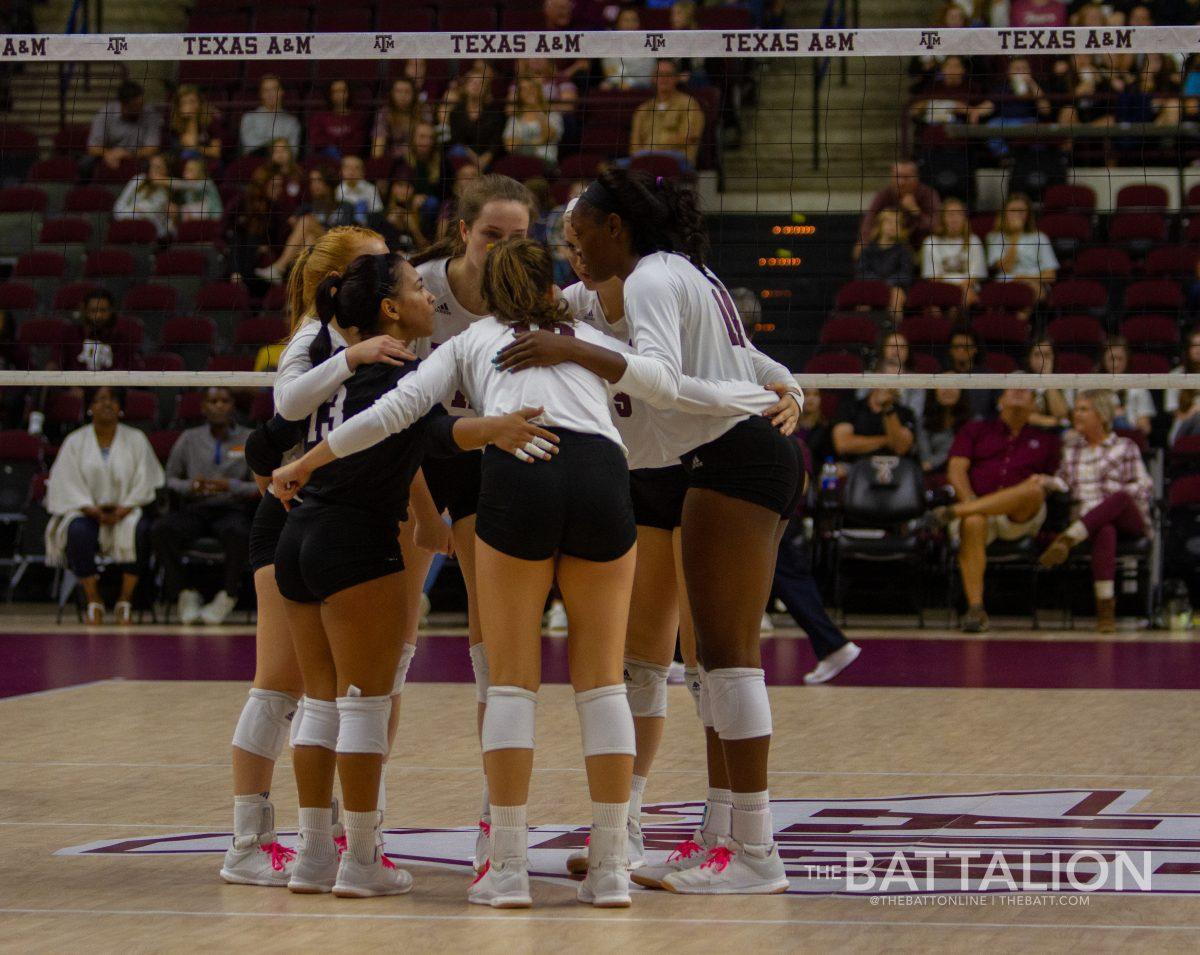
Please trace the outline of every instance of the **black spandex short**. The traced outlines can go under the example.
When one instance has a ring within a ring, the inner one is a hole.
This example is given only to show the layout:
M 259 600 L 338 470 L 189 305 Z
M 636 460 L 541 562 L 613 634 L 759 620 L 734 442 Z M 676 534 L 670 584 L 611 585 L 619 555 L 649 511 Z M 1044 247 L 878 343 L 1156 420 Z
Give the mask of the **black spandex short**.
M 683 463 L 688 472 L 690 487 L 708 489 L 767 508 L 783 516 L 791 516 L 801 480 L 800 454 L 793 441 L 779 432 L 764 417 L 749 417 L 721 436 L 683 456 Z
M 624 555 L 636 542 L 636 526 L 630 494 L 629 473 L 623 452 L 617 444 L 598 435 L 555 429 L 560 438 L 559 453 L 550 461 L 523 462 L 507 452 L 489 446 L 483 454 L 482 483 L 475 534 L 488 545 L 508 555 L 527 560 L 545 560 L 558 553 L 596 562 L 612 561 Z
M 397 537 L 397 523 L 375 512 L 339 505 L 330 505 L 310 500 L 289 512 L 275 555 L 275 574 L 280 593 L 287 599 L 304 603 L 316 603 L 350 587 L 401 571 L 403 563 Z
M 249 542 L 249 553 L 252 572 L 257 572 L 261 568 L 272 565 L 275 561 L 276 548 L 287 518 L 287 512 L 282 503 L 272 493 L 265 493 L 258 504 L 253 518 Z
M 452 523 L 477 513 L 481 484 L 482 452 L 477 450 L 465 452 L 449 457 L 425 457 L 421 466 L 438 512 L 449 510 Z
M 689 486 L 687 472 L 680 464 L 671 467 L 637 469 L 630 471 L 630 488 L 633 508 L 637 525 L 671 531 L 680 526 L 684 499 Z

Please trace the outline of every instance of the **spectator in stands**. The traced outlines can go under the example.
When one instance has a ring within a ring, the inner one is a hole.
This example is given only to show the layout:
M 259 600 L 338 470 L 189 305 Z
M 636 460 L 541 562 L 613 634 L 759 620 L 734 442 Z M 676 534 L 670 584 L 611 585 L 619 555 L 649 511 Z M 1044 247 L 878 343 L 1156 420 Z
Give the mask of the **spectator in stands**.
M 141 366 L 141 355 L 134 345 L 120 334 L 114 298 L 106 289 L 96 289 L 89 293 L 83 303 L 80 313 L 80 351 L 73 357 L 79 368 L 90 371 L 125 370 L 135 369 Z
M 1195 417 L 1200 410 L 1200 402 L 1196 402 L 1197 392 L 1192 389 L 1172 389 L 1164 392 L 1163 399 L 1164 412 L 1170 413 L 1172 417 L 1167 439 L 1168 445 L 1173 444 L 1184 422 L 1189 419 Z M 1189 333 L 1181 350 L 1180 362 L 1172 369 L 1172 373 L 1200 373 L 1200 327 L 1194 327 Z
M 857 279 L 883 282 L 889 286 L 890 298 L 889 308 L 896 321 L 902 313 L 907 291 L 914 279 L 914 265 L 912 251 L 905 234 L 903 216 L 898 208 L 885 208 L 875 216 L 873 227 L 865 244 L 861 247 L 855 266 L 855 275 Z
M 972 231 L 966 204 L 957 198 L 947 198 L 941 206 L 938 227 L 934 235 L 927 237 L 922 244 L 920 254 L 922 279 L 954 284 L 963 290 L 964 307 L 974 305 L 978 300 L 978 285 L 986 280 L 988 272 L 986 252 L 982 242 Z
M 510 107 L 510 111 L 503 133 L 504 146 L 512 154 L 538 157 L 552 167 L 557 164 L 558 144 L 563 132 L 563 120 L 562 115 L 549 109 L 549 104 L 545 101 L 542 84 L 535 78 L 527 77 L 517 81 L 517 99 Z
M 646 90 L 652 86 L 655 61 L 652 57 L 606 57 L 601 62 L 601 70 L 604 77 L 600 85 L 601 90 Z M 642 29 L 639 11 L 634 7 L 623 7 L 618 14 L 614 29 L 618 31 L 636 32 Z
M 910 347 L 906 336 L 898 330 L 892 329 L 881 334 L 875 346 L 875 370 L 880 373 L 891 374 L 904 374 L 912 371 Z M 921 389 L 905 389 L 899 392 L 901 404 L 912 410 L 915 420 L 919 421 L 923 414 L 925 403 L 925 392 Z M 868 389 L 860 389 L 855 396 L 861 398 L 868 394 Z
M 1154 402 L 1149 390 L 1140 387 L 1113 391 L 1116 404 L 1111 424 L 1116 430 L 1138 430 L 1149 437 L 1152 430 L 1153 419 L 1156 413 Z M 1100 355 L 1099 371 L 1114 374 L 1127 373 L 1129 361 L 1129 349 L 1126 340 L 1120 336 L 1109 336 L 1101 348 Z
M 832 430 L 833 448 L 840 459 L 848 460 L 879 453 L 904 456 L 915 453 L 916 419 L 912 411 L 901 403 L 899 390 L 878 388 L 870 391 L 841 412 Z
M 1003 79 L 993 90 L 988 99 L 980 105 L 979 116 L 987 125 L 1000 128 L 1025 125 L 1048 120 L 1052 113 L 1052 104 L 1033 75 L 1029 60 L 1018 56 L 1010 59 Z M 1007 157 L 1009 150 L 1007 141 L 1000 137 L 989 141 L 988 146 L 994 157 L 999 158 Z
M 406 171 L 413 184 L 415 205 L 421 210 L 424 231 L 428 235 L 430 230 L 426 226 L 425 217 L 432 213 L 432 221 L 436 221 L 436 212 L 444 195 L 445 164 L 441 148 L 437 142 L 435 127 L 429 123 L 420 123 L 415 129 L 405 160 Z
M 471 183 L 481 178 L 482 174 L 478 168 L 471 164 L 465 164 L 455 169 L 451 200 L 441 204 L 438 214 L 436 234 L 439 239 L 444 238 L 456 225 L 459 217 L 457 212 L 459 203 L 466 190 Z
M 278 76 L 267 74 L 261 78 L 259 86 L 259 106 L 242 117 L 239 132 L 239 147 L 242 155 L 266 155 L 272 144 L 279 138 L 286 139 L 295 154 L 299 150 L 301 135 L 301 126 L 297 117 L 283 109 L 284 90 Z
M 336 202 L 348 204 L 353 211 L 354 221 L 360 225 L 364 225 L 371 214 L 382 211 L 383 204 L 376 186 L 365 179 L 365 163 L 360 157 L 348 155 L 343 158 L 341 164 L 341 180 L 335 193 Z
M 682 84 L 689 89 L 698 89 L 710 85 L 709 68 L 703 57 L 694 56 L 677 59 Z M 669 7 L 669 29 L 674 30 L 699 30 L 700 26 L 697 19 L 695 0 L 675 0 Z
M 971 374 L 979 370 L 979 351 L 978 338 L 972 329 L 964 325 L 959 325 L 952 329 L 948 346 L 949 372 L 961 374 Z M 995 411 L 995 396 L 993 392 L 982 389 L 964 390 L 969 408 L 969 417 L 973 419 L 987 417 Z
M 911 58 L 908 67 L 908 72 L 912 80 L 910 84 L 910 92 L 917 95 L 937 80 L 939 72 L 945 61 L 951 58 L 932 54 L 927 54 Z M 958 29 L 970 26 L 967 13 L 958 3 L 948 0 L 941 7 L 931 26 L 935 29 Z
M 1035 409 L 1029 420 L 1030 425 L 1055 431 L 1060 431 L 1069 426 L 1069 410 L 1073 397 L 1072 393 L 1056 388 L 1033 390 Z M 1027 350 L 1025 361 L 1025 370 L 1032 374 L 1053 374 L 1055 355 L 1053 342 L 1045 335 L 1036 337 Z
M 516 103 L 519 82 L 527 77 L 535 80 L 541 85 L 543 100 L 547 103 L 547 108 L 566 119 L 575 109 L 579 96 L 578 88 L 570 79 L 556 73 L 552 62 L 546 58 L 520 59 L 517 65 L 517 72 L 508 94 L 509 103 Z
M 152 222 L 160 239 L 167 239 L 174 229 L 177 212 L 174 202 L 173 183 L 165 155 L 155 155 L 149 159 L 146 172 L 135 175 L 125 186 L 113 204 L 113 219 L 140 219 Z
M 470 162 L 485 172 L 503 147 L 503 135 L 506 118 L 504 112 L 493 104 L 492 87 L 495 72 L 487 61 L 477 61 L 451 87 L 442 105 L 442 121 L 450 147 L 446 150 L 449 158 L 458 162 Z
M 1033 289 L 1039 301 L 1045 298 L 1056 278 L 1059 264 L 1050 239 L 1038 230 L 1029 198 L 1023 194 L 1013 193 L 1007 199 L 992 231 L 987 236 L 988 264 L 998 282 L 1022 282 Z
M 924 411 L 917 434 L 918 452 L 923 470 L 927 473 L 938 474 L 944 472 L 948 461 L 950 450 L 960 429 L 971 417 L 967 391 L 957 388 L 937 388 L 926 391 Z
M 1090 57 L 1081 54 L 1058 62 L 1051 87 L 1051 93 L 1061 101 L 1066 101 L 1058 111 L 1057 122 L 1066 125 L 1110 125 L 1113 121 L 1114 90 L 1110 81 L 1110 75 L 1092 63 Z
M 107 557 L 122 570 L 120 595 L 114 609 L 117 624 L 131 623 L 133 593 L 148 565 L 150 516 L 143 511 L 155 500 L 157 489 L 163 485 L 163 471 L 145 434 L 122 423 L 124 391 L 102 386 L 85 393 L 89 423 L 66 436 L 49 474 L 45 506 L 51 517 L 45 532 L 46 560 L 50 566 L 66 566 L 79 580 L 87 601 L 86 622 L 91 625 L 104 623 L 105 608 L 99 587 L 97 556 Z
M 835 457 L 830 423 L 825 416 L 820 389 L 813 387 L 803 388 L 803 407 L 793 437 L 808 446 L 813 462 L 824 462 L 828 459 Z
M 1067 3 L 1062 0 L 1012 0 L 1009 11 L 1009 26 L 1021 28 L 1034 28 L 1063 27 L 1067 26 Z
M 250 182 L 231 210 L 230 221 L 229 250 L 231 262 L 231 279 L 235 281 L 260 280 L 255 271 L 260 256 L 277 255 L 283 244 L 278 233 L 289 216 L 279 205 L 284 196 L 284 181 L 265 165 L 260 167 L 252 174 Z
M 347 155 L 361 156 L 366 148 L 366 133 L 362 113 L 353 108 L 350 85 L 346 80 L 336 79 L 329 83 L 326 95 L 326 109 L 310 113 L 308 120 L 308 145 L 312 154 L 338 160 Z
M 335 193 L 340 184 L 329 167 L 323 165 L 312 169 L 308 174 L 309 190 L 309 201 L 301 205 L 288 220 L 289 233 L 280 255 L 270 265 L 254 269 L 259 278 L 272 283 L 281 283 L 289 268 L 301 251 L 314 243 L 328 230 L 338 226 L 354 224 L 355 220 L 354 208 L 347 202 L 340 200 Z
M 428 106 L 419 99 L 417 89 L 412 79 L 405 77 L 398 77 L 392 82 L 387 101 L 376 114 L 372 131 L 371 157 L 377 158 L 388 156 L 397 159 L 405 157 L 417 126 L 431 118 Z
M 385 208 L 368 218 L 368 227 L 381 234 L 391 251 L 407 255 L 426 246 L 428 241 L 422 231 L 419 212 L 414 206 L 414 193 L 412 183 L 406 179 L 398 178 L 390 181 Z
M 672 60 L 660 59 L 654 69 L 654 95 L 636 109 L 633 117 L 630 140 L 631 156 L 664 154 L 676 159 L 686 171 L 694 170 L 705 125 L 704 113 L 699 103 L 693 97 L 679 89 L 679 75 L 677 66 Z
M 965 60 L 958 56 L 950 56 L 945 58 L 933 80 L 922 88 L 910 106 L 910 115 L 917 123 L 933 126 L 941 126 L 955 124 L 977 124 L 980 118 L 982 98 L 973 88 Z
M 177 601 L 180 621 L 189 625 L 199 620 L 212 625 L 221 624 L 236 604 L 247 566 L 250 525 L 248 506 L 259 496 L 245 459 L 245 443 L 251 431 L 235 422 L 233 397 L 229 388 L 208 388 L 202 407 L 206 423 L 183 432 L 170 452 L 166 468 L 166 484 L 181 505 L 156 521 L 152 534 L 155 552 L 164 571 L 162 596 L 165 602 Z M 183 554 L 201 537 L 215 537 L 220 541 L 224 554 L 224 586 L 207 605 L 202 606 L 199 592 L 185 587 Z
M 1073 421 L 1078 440 L 1067 444 L 1053 486 L 1070 494 L 1074 520 L 1041 555 L 1040 563 L 1047 568 L 1065 562 L 1072 548 L 1086 540 L 1092 541 L 1091 563 L 1097 614 L 1097 631 L 1114 632 L 1116 628 L 1114 587 L 1117 538 L 1131 539 L 1149 536 L 1152 532 L 1150 506 L 1153 484 L 1136 443 L 1113 433 L 1117 405 L 1116 396 L 1108 390 L 1083 391 L 1075 400 Z
M 997 539 L 1012 541 L 1037 535 L 1046 517 L 1044 478 L 1057 470 L 1060 445 L 1057 435 L 1032 427 L 1028 421 L 1035 408 L 1033 393 L 1025 389 L 1009 389 L 1000 394 L 998 418 L 966 422 L 958 433 L 949 453 L 946 478 L 956 493 L 957 503 L 930 511 L 931 524 L 948 528 L 952 538 L 958 540 L 958 561 L 968 608 L 960 624 L 965 632 L 982 632 L 988 630 L 988 618 L 983 604 L 987 546 Z
M 209 220 L 220 220 L 223 214 L 223 205 L 218 188 L 209 176 L 205 160 L 199 157 L 194 157 L 184 161 L 181 178 L 173 181 L 174 199 L 180 221 Z
M 919 248 L 925 237 L 933 233 L 942 203 L 935 189 L 920 182 L 917 164 L 910 160 L 903 160 L 893 164 L 891 183 L 876 193 L 860 225 L 859 236 L 859 246 L 868 243 L 875 228 L 875 220 L 884 209 L 899 208 L 901 216 L 903 231 L 913 249 Z
M 197 158 L 219 163 L 222 154 L 223 136 L 219 111 L 207 101 L 197 86 L 184 83 L 177 88 L 171 102 L 167 131 L 167 151 L 182 160 Z
M 566 32 L 586 29 L 589 25 L 583 22 L 582 18 L 576 19 L 575 3 L 571 0 L 544 0 L 543 9 L 544 31 L 549 32 Z M 584 88 L 590 83 L 591 65 L 587 58 L 578 58 L 573 60 L 565 59 L 554 63 L 558 75 L 573 82 L 577 87 Z
M 162 129 L 162 118 L 160 114 L 145 107 L 144 92 L 141 84 L 127 79 L 118 88 L 116 101 L 105 104 L 92 119 L 87 142 L 87 151 L 93 162 L 98 160 L 114 170 L 126 159 L 145 159 L 157 153 L 161 145 Z
M 296 151 L 286 138 L 278 137 L 271 143 L 267 166 L 273 174 L 282 179 L 282 189 L 278 201 L 283 208 L 294 209 L 301 201 L 305 176 L 304 170 L 295 159 Z

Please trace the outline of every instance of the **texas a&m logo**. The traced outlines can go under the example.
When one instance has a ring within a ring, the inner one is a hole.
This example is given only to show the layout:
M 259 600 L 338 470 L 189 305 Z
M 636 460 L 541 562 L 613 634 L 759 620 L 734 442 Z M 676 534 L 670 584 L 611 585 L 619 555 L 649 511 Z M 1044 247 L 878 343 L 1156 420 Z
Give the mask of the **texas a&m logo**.
M 377 34 L 374 39 L 374 49 L 378 52 L 385 54 L 394 50 L 396 45 L 395 38 L 390 34 Z
M 122 55 L 128 51 L 128 43 L 125 37 L 121 36 L 113 36 L 108 39 L 107 51 L 115 55 Z
M 661 33 L 647 33 L 645 37 L 644 44 L 645 48 L 653 52 L 657 52 L 665 48 L 666 44 L 665 34 Z

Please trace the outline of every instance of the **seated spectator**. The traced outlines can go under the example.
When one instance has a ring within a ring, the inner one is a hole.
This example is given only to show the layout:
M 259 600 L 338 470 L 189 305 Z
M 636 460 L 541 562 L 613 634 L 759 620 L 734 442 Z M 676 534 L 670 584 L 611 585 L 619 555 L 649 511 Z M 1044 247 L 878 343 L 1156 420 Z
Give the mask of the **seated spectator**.
M 1123 123 L 1149 123 L 1168 126 L 1178 124 L 1182 117 L 1181 96 L 1181 79 L 1176 62 L 1171 56 L 1158 53 L 1145 54 L 1141 64 L 1135 65 L 1117 99 L 1115 121 Z
M 242 117 L 239 129 L 239 146 L 241 155 L 266 155 L 272 144 L 278 139 L 285 139 L 292 148 L 293 154 L 299 150 L 301 135 L 301 126 L 297 117 L 283 110 L 284 90 L 277 76 L 265 74 L 259 82 L 259 106 Z
M 277 255 L 284 245 L 280 233 L 290 214 L 282 208 L 281 201 L 285 198 L 283 178 L 276 175 L 264 164 L 253 173 L 249 184 L 230 211 L 229 253 L 231 265 L 231 279 L 235 281 L 260 280 L 255 270 L 260 256 Z
M 1027 28 L 1066 27 L 1068 18 L 1068 4 L 1063 0 L 1012 0 L 1009 11 L 1009 25 L 1013 27 Z
M 941 201 L 935 189 L 920 182 L 917 164 L 909 159 L 893 164 L 891 183 L 876 193 L 860 225 L 859 245 L 866 244 L 875 228 L 875 220 L 884 209 L 899 209 L 904 233 L 913 249 L 919 248 L 924 239 L 933 232 L 938 219 Z
M 441 107 L 441 119 L 449 146 L 446 153 L 452 160 L 470 162 L 484 172 L 503 148 L 503 136 L 506 117 L 503 111 L 494 106 L 492 95 L 493 68 L 485 61 L 478 61 L 452 85 Z
M 978 286 L 988 275 L 986 252 L 980 239 L 971 231 L 968 211 L 964 202 L 955 198 L 947 198 L 941 206 L 938 227 L 934 235 L 927 237 L 921 245 L 921 278 L 957 285 L 963 290 L 964 306 L 974 305 L 978 300 Z
M 1117 399 L 1110 390 L 1088 390 L 1077 396 L 1074 409 L 1074 430 L 1080 440 L 1068 443 L 1053 486 L 1070 494 L 1074 520 L 1039 557 L 1043 567 L 1063 564 L 1072 548 L 1086 540 L 1092 541 L 1091 562 L 1099 633 L 1116 631 L 1114 583 L 1117 539 L 1145 537 L 1152 533 L 1150 506 L 1153 484 L 1135 442 L 1113 433 Z
M 600 23 L 588 23 L 586 18 L 576 16 L 575 3 L 571 0 L 544 0 L 543 7 L 544 31 L 549 32 L 571 32 L 599 27 Z M 581 88 L 585 87 L 590 83 L 591 63 L 586 57 L 572 59 L 562 59 L 554 63 L 556 73 Z
M 554 265 L 554 281 L 561 289 L 577 281 L 577 277 L 572 267 L 565 230 L 566 221 L 565 212 L 570 202 L 582 194 L 585 184 L 578 179 L 570 183 L 565 200 L 548 211 L 545 216 L 546 243 L 551 253 Z
M 90 371 L 127 370 L 141 368 L 141 353 L 129 342 L 120 338 L 117 333 L 117 313 L 113 296 L 106 290 L 98 289 L 89 293 L 83 303 L 80 313 L 80 351 L 73 357 L 79 368 Z
M 352 108 L 350 87 L 347 81 L 339 79 L 330 82 L 326 96 L 327 109 L 310 113 L 308 119 L 308 144 L 311 154 L 338 160 L 345 155 L 362 155 L 366 147 L 366 134 L 362 113 Z
M 87 151 L 93 162 L 98 160 L 114 170 L 126 159 L 144 159 L 156 154 L 161 146 L 162 118 L 160 114 L 145 107 L 144 92 L 141 84 L 127 79 L 118 87 L 117 100 L 104 105 L 92 119 L 87 142 Z
M 437 239 L 441 239 L 448 235 L 452 229 L 456 228 L 458 220 L 458 206 L 463 196 L 472 183 L 481 178 L 482 174 L 478 168 L 471 164 L 464 164 L 455 171 L 451 197 L 448 201 L 441 204 L 438 214 L 436 232 Z
M 283 208 L 295 208 L 301 201 L 306 173 L 296 160 L 296 150 L 286 138 L 278 137 L 271 143 L 267 165 L 272 174 L 282 179 L 282 190 L 279 201 Z
M 677 62 L 682 82 L 688 89 L 697 89 L 710 85 L 709 70 L 704 58 L 700 57 L 682 57 Z M 697 19 L 697 5 L 695 0 L 674 0 L 669 6 L 669 28 L 674 31 L 701 29 Z
M 916 419 L 911 410 L 900 403 L 900 394 L 897 390 L 877 388 L 869 391 L 865 397 L 856 400 L 852 406 L 842 411 L 832 430 L 833 447 L 838 457 L 847 461 L 874 454 L 892 454 L 903 456 L 915 454 Z
M 223 214 L 223 205 L 218 188 L 209 176 L 205 161 L 197 156 L 184 161 L 181 179 L 173 180 L 174 200 L 180 221 L 207 220 L 220 220 Z
M 371 156 L 375 158 L 387 156 L 397 159 L 405 157 L 417 126 L 432 119 L 428 106 L 420 101 L 414 81 L 407 77 L 398 77 L 392 82 L 387 101 L 376 114 L 372 131 Z
M 997 281 L 1006 282 L 1013 281 L 1022 282 L 1033 289 L 1039 301 L 1045 298 L 1056 278 L 1059 265 L 1051 240 L 1037 229 L 1030 201 L 1026 195 L 1014 193 L 1007 199 L 992 231 L 987 236 L 986 245 L 989 265 Z
M 1035 427 L 1056 431 L 1069 427 L 1069 411 L 1073 396 L 1072 392 L 1056 388 L 1033 390 L 1035 408 L 1028 422 Z M 1053 374 L 1055 355 L 1053 344 L 1049 338 L 1041 336 L 1035 338 L 1027 351 L 1025 361 L 1025 370 L 1032 374 Z
M 912 372 L 910 348 L 907 338 L 899 331 L 894 329 L 882 333 L 875 346 L 876 363 L 875 370 L 880 373 L 901 374 Z M 920 421 L 925 405 L 925 392 L 921 389 L 905 389 L 899 392 L 901 404 L 912 410 L 915 420 Z M 866 396 L 868 389 L 860 389 L 855 395 L 860 398 Z
M 353 211 L 354 221 L 360 225 L 364 225 L 371 214 L 382 211 L 382 201 L 375 185 L 365 179 L 365 165 L 363 160 L 356 156 L 345 156 L 341 163 L 341 180 L 335 192 L 335 198 L 338 203 L 346 203 Z
M 420 214 L 414 203 L 415 196 L 411 181 L 397 178 L 389 183 L 385 207 L 368 218 L 368 227 L 381 234 L 390 251 L 408 255 L 427 246 L 428 241 L 421 229 Z
M 655 64 L 655 60 L 650 57 L 607 57 L 601 60 L 601 70 L 604 77 L 600 85 L 601 89 L 612 90 L 643 90 L 651 88 Z M 618 31 L 638 31 L 642 29 L 640 15 L 636 7 L 623 7 L 618 14 L 614 29 Z
M 1004 127 L 1026 125 L 1049 120 L 1052 113 L 1052 104 L 1034 77 L 1029 60 L 1018 56 L 1009 60 L 1003 80 L 994 88 L 986 101 L 980 105 L 979 117 L 989 126 Z M 993 156 L 999 159 L 1009 156 L 1008 142 L 1002 138 L 989 141 L 988 146 Z
M 517 66 L 517 72 L 508 92 L 508 103 L 516 103 L 519 81 L 528 78 L 536 80 L 541 86 L 543 100 L 547 103 L 550 110 L 565 118 L 575 110 L 580 92 L 571 80 L 555 72 L 552 62 L 545 58 L 519 59 Z
M 255 269 L 255 275 L 271 283 L 281 283 L 289 268 L 303 249 L 313 244 L 327 231 L 338 226 L 354 224 L 355 220 L 354 208 L 348 203 L 337 198 L 338 181 L 331 169 L 326 166 L 319 166 L 308 172 L 309 202 L 301 205 L 288 220 L 289 233 L 280 255 L 270 265 Z
M 119 422 L 123 413 L 124 391 L 102 386 L 85 394 L 90 422 L 66 437 L 50 470 L 45 505 L 51 517 L 45 531 L 46 562 L 49 566 L 66 567 L 78 578 L 87 602 L 85 621 L 91 626 L 104 623 L 105 608 L 100 591 L 96 559 L 99 554 L 111 559 L 122 571 L 121 589 L 114 611 L 117 624 L 130 624 L 135 587 L 148 566 L 150 516 L 142 510 L 154 502 L 157 490 L 163 483 L 163 471 L 145 434 Z
M 949 57 L 927 54 L 912 57 L 908 66 L 908 72 L 911 79 L 909 90 L 914 94 L 919 94 L 936 81 L 942 65 Z M 969 26 L 967 11 L 952 0 L 947 0 L 940 8 L 931 25 L 935 29 L 957 29 Z
M 1046 517 L 1044 478 L 1058 468 L 1060 442 L 1058 436 L 1030 426 L 1029 419 L 1035 407 L 1031 390 L 1009 389 L 1000 394 L 998 418 L 968 422 L 961 428 L 949 452 L 946 478 L 956 493 L 957 503 L 933 509 L 930 516 L 934 526 L 948 527 L 952 539 L 958 539 L 958 562 L 968 607 L 961 623 L 964 632 L 985 632 L 990 624 L 983 604 L 987 546 L 996 539 L 1011 541 L 1036 536 Z
M 177 601 L 180 621 L 186 625 L 200 621 L 212 625 L 221 624 L 235 606 L 248 563 L 250 526 L 249 505 L 259 496 L 245 459 L 245 443 L 251 431 L 235 422 L 233 397 L 229 388 L 208 388 L 202 406 L 206 424 L 185 430 L 171 450 L 166 467 L 166 486 L 180 501 L 180 506 L 157 520 L 152 532 L 155 553 L 163 569 L 163 601 Z M 202 606 L 199 591 L 185 587 L 183 554 L 200 537 L 216 537 L 224 550 L 224 586 L 207 605 Z
M 661 58 L 654 68 L 654 95 L 636 109 L 633 117 L 630 140 L 631 156 L 661 154 L 675 158 L 685 170 L 694 170 L 704 129 L 705 120 L 703 110 L 695 99 L 678 88 L 679 74 L 675 62 Z
M 882 281 L 890 287 L 890 311 L 897 320 L 903 310 L 907 290 L 914 278 L 914 265 L 912 251 L 904 231 L 903 216 L 898 208 L 882 209 L 876 216 L 872 230 L 865 244 L 861 247 L 855 267 L 855 275 L 857 279 Z
M 949 372 L 961 374 L 972 374 L 979 370 L 979 354 L 978 339 L 973 330 L 966 326 L 959 325 L 952 329 L 948 346 Z M 995 396 L 993 392 L 983 389 L 964 390 L 969 408 L 969 417 L 973 419 L 988 417 L 995 411 Z
M 830 424 L 824 415 L 820 390 L 813 387 L 803 388 L 803 405 L 793 437 L 807 445 L 811 453 L 811 457 L 814 462 L 824 462 L 835 457 Z
M 1200 412 L 1200 402 L 1196 401 L 1197 391 L 1190 389 L 1171 389 L 1163 392 L 1163 407 L 1172 417 L 1168 438 L 1168 446 L 1173 444 L 1183 423 Z M 1183 346 L 1180 363 L 1172 369 L 1172 373 L 1200 373 L 1200 327 L 1194 327 L 1189 333 Z
M 131 219 L 140 219 L 152 222 L 160 239 L 168 238 L 173 231 L 177 212 L 174 201 L 172 188 L 174 184 L 164 155 L 155 155 L 149 159 L 146 172 L 135 175 L 125 186 L 113 204 L 113 218 L 118 220 Z
M 504 146 L 510 153 L 538 157 L 551 166 L 557 166 L 558 144 L 563 132 L 563 120 L 561 114 L 551 110 L 544 97 L 542 84 L 535 78 L 527 77 L 519 80 L 517 84 L 517 97 L 511 108 L 503 133 Z
M 1094 65 L 1089 57 L 1083 55 L 1072 57 L 1062 61 L 1056 67 L 1055 84 L 1051 91 L 1066 102 L 1058 111 L 1057 122 L 1066 125 L 1109 125 L 1113 122 L 1114 92 L 1107 73 Z
M 437 142 L 435 128 L 430 123 L 420 123 L 416 128 L 405 159 L 406 177 L 412 182 L 414 193 L 414 205 L 419 211 L 422 218 L 422 231 L 428 236 L 436 227 L 437 216 L 444 194 L 445 166 L 442 151 Z
M 167 138 L 166 149 L 174 156 L 184 161 L 195 158 L 219 163 L 222 154 L 223 136 L 219 111 L 206 100 L 198 87 L 190 84 L 183 84 L 177 88 L 172 98 L 166 134 Z
M 961 427 L 971 418 L 967 391 L 956 388 L 935 388 L 926 392 L 923 415 L 917 434 L 918 452 L 923 470 L 927 473 L 942 473 L 946 467 L 951 448 Z
M 965 61 L 961 56 L 949 56 L 944 59 L 932 80 L 923 87 L 910 107 L 910 115 L 916 122 L 928 125 L 973 124 L 979 122 L 982 97 L 973 89 Z
M 1138 430 L 1148 436 L 1151 432 L 1156 409 L 1150 391 L 1140 387 L 1113 391 L 1116 406 L 1112 419 L 1112 427 L 1118 430 Z M 1129 349 L 1126 340 L 1119 336 L 1109 336 L 1101 349 L 1098 371 L 1113 374 L 1123 374 L 1127 372 L 1129 360 Z

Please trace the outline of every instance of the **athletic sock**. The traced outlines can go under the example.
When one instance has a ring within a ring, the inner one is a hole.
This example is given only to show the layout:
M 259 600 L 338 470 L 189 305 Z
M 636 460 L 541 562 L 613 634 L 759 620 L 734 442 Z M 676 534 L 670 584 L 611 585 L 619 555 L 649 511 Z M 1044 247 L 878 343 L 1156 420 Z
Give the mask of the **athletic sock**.
M 482 798 L 480 816 L 481 820 L 489 820 L 491 817 L 490 796 L 488 783 L 485 774 L 482 790 Z
M 261 829 L 266 824 L 270 807 L 269 793 L 258 793 L 246 795 L 234 795 L 234 844 L 239 848 L 244 848 L 257 842 L 259 836 L 264 834 Z
M 387 766 L 386 761 L 381 767 L 377 798 L 377 808 L 381 816 L 386 812 L 387 802 L 386 772 Z
M 348 849 L 356 862 L 366 867 L 375 863 L 379 849 L 378 831 L 380 816 L 378 810 L 355 812 L 347 810 L 345 814 Z
M 1103 600 L 1113 599 L 1115 595 L 1115 590 L 1114 581 L 1111 580 L 1107 581 L 1094 581 L 1094 592 L 1096 599 Z
M 491 805 L 491 825 L 492 861 L 499 865 L 513 858 L 524 859 L 527 853 L 527 805 L 503 806 Z
M 731 831 L 731 815 L 733 798 L 732 793 L 729 789 L 721 789 L 709 787 L 707 796 L 702 830 L 710 842 L 714 841 L 718 838 L 725 838 L 729 836 Z
M 1077 543 L 1084 541 L 1088 536 L 1088 532 L 1086 527 L 1082 521 L 1076 520 L 1064 530 L 1064 535 Z
M 772 824 L 769 795 L 769 791 L 765 790 L 759 793 L 732 793 L 733 805 L 731 815 L 731 838 L 741 845 L 757 849 L 769 848 L 773 841 Z
M 629 813 L 630 803 L 610 803 L 592 802 L 593 818 L 593 828 L 617 829 L 624 829 Z
M 642 803 L 644 793 L 647 782 L 647 777 L 634 774 L 632 777 L 630 797 L 628 807 L 628 817 L 635 822 L 640 822 Z
M 629 817 L 630 803 L 608 803 L 592 802 L 593 821 L 590 838 L 589 866 L 598 865 L 608 859 L 626 857 L 627 830 L 626 821 Z
M 320 807 L 312 808 L 300 807 L 299 812 L 299 828 L 300 842 L 305 858 L 317 862 L 327 861 L 337 855 L 332 833 L 333 815 L 330 807 Z

